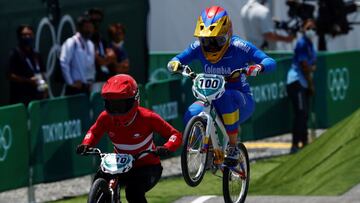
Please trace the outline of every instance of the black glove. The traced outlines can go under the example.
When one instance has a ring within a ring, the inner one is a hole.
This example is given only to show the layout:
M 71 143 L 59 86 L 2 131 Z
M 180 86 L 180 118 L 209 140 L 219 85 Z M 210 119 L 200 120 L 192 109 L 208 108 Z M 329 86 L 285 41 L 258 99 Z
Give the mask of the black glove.
M 156 149 L 156 154 L 159 156 L 166 156 L 170 154 L 171 153 L 169 149 L 163 146 L 157 146 Z
M 90 147 L 89 145 L 85 145 L 82 144 L 78 145 L 76 149 L 76 153 L 80 155 L 84 155 L 85 151 L 86 153 L 87 151 Z

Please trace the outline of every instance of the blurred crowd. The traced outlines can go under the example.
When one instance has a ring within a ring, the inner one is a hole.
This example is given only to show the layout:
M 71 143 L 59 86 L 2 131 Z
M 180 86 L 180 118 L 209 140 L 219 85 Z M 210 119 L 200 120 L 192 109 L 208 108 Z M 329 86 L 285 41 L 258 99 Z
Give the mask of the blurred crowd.
M 124 47 L 125 31 L 125 27 L 120 23 L 114 23 L 107 26 L 107 33 L 101 33 L 100 28 L 104 18 L 104 12 L 98 8 L 91 8 L 76 19 L 77 32 L 66 40 L 61 46 L 61 50 L 59 60 L 62 78 L 65 85 L 65 95 L 71 95 L 83 93 L 88 95 L 92 92 L 99 91 L 106 80 L 112 76 L 117 74 L 129 72 L 130 64 L 127 53 Z M 8 77 L 10 81 L 10 104 L 23 103 L 27 106 L 30 101 L 48 98 L 48 84 L 46 74 L 46 70 L 40 53 L 34 50 L 34 30 L 32 26 L 23 24 L 19 26 L 16 31 L 18 43 L 16 47 L 11 51 L 9 59 Z

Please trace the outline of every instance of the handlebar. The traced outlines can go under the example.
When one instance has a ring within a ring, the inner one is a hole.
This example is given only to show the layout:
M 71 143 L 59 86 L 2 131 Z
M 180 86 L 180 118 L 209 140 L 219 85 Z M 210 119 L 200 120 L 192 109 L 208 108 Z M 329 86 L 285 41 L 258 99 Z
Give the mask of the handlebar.
M 183 76 L 191 78 L 192 80 L 196 78 L 197 74 L 194 72 L 192 70 L 188 65 L 181 65 L 182 72 L 181 70 L 180 74 L 184 75 Z M 247 72 L 245 68 L 239 68 L 241 69 L 236 69 L 231 72 L 230 75 L 226 76 L 225 77 L 225 81 L 229 81 L 231 79 L 235 79 L 240 77 L 242 73 L 243 74 L 246 74 Z
M 106 153 L 102 153 L 100 149 L 99 148 L 95 148 L 89 147 L 91 148 L 88 148 L 86 152 L 85 151 L 83 155 L 96 155 L 101 157 L 105 156 Z M 136 160 L 143 154 L 147 153 L 151 153 L 158 156 L 157 152 L 153 150 L 149 149 L 142 151 L 137 154 L 131 156 L 135 157 L 133 158 Z
M 153 150 L 150 149 L 142 151 L 135 155 L 133 155 L 134 159 L 136 160 L 143 154 L 147 153 L 151 153 L 158 156 L 157 152 Z
M 99 148 L 93 148 L 91 147 L 87 149 L 83 154 L 84 155 L 97 155 L 101 156 L 101 154 L 103 154 Z

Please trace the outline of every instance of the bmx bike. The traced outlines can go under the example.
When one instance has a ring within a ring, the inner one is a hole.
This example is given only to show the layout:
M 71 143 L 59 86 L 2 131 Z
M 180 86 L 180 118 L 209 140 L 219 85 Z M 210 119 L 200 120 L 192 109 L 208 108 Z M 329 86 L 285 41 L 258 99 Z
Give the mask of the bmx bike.
M 239 141 L 238 148 L 240 152 L 239 160 L 237 165 L 231 167 L 224 165 L 224 158 L 225 150 L 229 141 L 225 128 L 213 105 L 213 101 L 220 98 L 224 94 L 226 82 L 231 79 L 239 79 L 245 71 L 245 69 L 236 69 L 230 75 L 226 77 L 219 75 L 202 73 L 198 74 L 194 73 L 189 66 L 182 65 L 182 75 L 193 80 L 192 91 L 194 96 L 204 104 L 204 110 L 190 119 L 185 128 L 183 136 L 183 148 L 181 156 L 181 164 L 182 174 L 186 183 L 190 186 L 194 187 L 200 184 L 207 169 L 210 169 L 215 175 L 218 170 L 222 171 L 223 194 L 225 203 L 241 203 L 245 202 L 246 197 L 249 186 L 250 172 L 248 153 L 246 147 Z M 218 128 L 223 135 L 222 144 L 220 138 L 218 132 Z
M 96 148 L 90 148 L 82 155 L 95 155 L 101 157 L 100 170 L 96 175 L 89 192 L 88 199 L 88 203 L 121 203 L 120 198 L 120 183 L 118 180 L 118 176 L 125 173 L 129 172 L 132 168 L 135 161 L 142 155 L 146 153 L 151 153 L 156 154 L 156 152 L 152 150 L 145 150 L 135 155 L 126 154 L 106 153 L 102 153 L 100 149 Z

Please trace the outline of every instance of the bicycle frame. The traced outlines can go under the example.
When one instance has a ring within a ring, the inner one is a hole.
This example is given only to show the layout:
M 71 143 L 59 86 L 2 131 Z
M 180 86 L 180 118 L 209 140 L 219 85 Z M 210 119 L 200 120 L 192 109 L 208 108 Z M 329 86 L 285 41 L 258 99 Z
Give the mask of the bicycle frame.
M 223 163 L 224 153 L 229 140 L 227 133 L 223 124 L 211 103 L 205 103 L 205 107 L 204 110 L 197 115 L 207 120 L 206 133 L 205 139 L 203 140 L 204 142 L 204 150 L 207 152 L 209 148 L 209 139 L 210 139 L 213 146 L 214 153 L 216 158 L 220 158 L 219 162 Z M 216 126 L 218 126 L 224 136 L 223 137 L 223 144 L 220 143 L 220 141 L 219 137 L 216 132 Z

